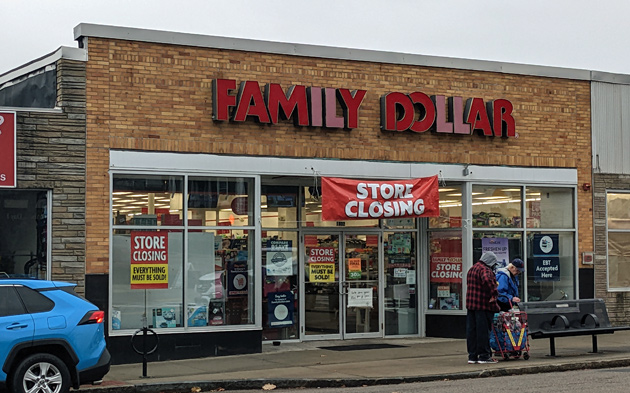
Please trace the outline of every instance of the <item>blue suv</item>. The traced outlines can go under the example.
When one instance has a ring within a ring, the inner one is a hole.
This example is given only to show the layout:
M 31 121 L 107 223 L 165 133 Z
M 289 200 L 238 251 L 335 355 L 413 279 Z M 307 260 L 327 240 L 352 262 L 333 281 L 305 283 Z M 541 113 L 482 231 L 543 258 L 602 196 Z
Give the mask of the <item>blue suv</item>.
M 0 384 L 10 389 L 14 393 L 67 393 L 71 387 L 78 389 L 80 385 L 90 383 L 95 384 L 100 383 L 110 367 L 110 355 L 107 349 L 104 334 L 104 312 L 74 292 L 75 284 L 61 282 L 30 279 L 0 279 Z

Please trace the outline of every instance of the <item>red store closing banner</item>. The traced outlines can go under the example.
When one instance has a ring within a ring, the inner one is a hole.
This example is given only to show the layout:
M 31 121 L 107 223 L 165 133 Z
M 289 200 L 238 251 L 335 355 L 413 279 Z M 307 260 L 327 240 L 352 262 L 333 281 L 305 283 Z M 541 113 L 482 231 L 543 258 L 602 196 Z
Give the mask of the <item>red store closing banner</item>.
M 384 181 L 362 180 L 322 177 L 322 221 L 338 221 L 368 219 L 415 217 L 434 217 L 439 216 L 439 200 L 438 180 L 437 175 L 430 177 L 404 180 Z
M 0 187 L 15 188 L 16 186 L 16 116 L 15 112 L 0 112 Z

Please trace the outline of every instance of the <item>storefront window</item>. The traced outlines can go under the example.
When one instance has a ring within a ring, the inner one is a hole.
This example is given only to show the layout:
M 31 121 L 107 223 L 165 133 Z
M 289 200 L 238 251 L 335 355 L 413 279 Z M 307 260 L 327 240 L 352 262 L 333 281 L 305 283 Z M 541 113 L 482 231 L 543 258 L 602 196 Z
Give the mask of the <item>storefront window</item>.
M 253 180 L 244 178 L 224 178 L 190 177 L 188 181 L 188 197 L 187 201 L 189 226 L 245 226 L 252 225 L 254 205 L 253 197 L 248 197 L 253 191 Z
M 527 187 L 526 192 L 526 206 L 527 228 L 574 228 L 573 189 L 569 188 L 537 187 Z
M 299 311 L 298 290 L 299 286 L 298 273 L 298 253 L 299 245 L 297 232 L 278 231 L 264 231 L 262 241 L 263 302 L 262 306 L 263 328 L 263 340 L 294 339 L 299 338 Z
M 379 223 L 379 219 L 346 220 L 348 221 L 322 221 L 322 211 L 321 188 L 319 187 L 311 186 L 309 187 L 304 187 L 305 203 L 304 209 L 302 209 L 301 218 L 301 226 L 306 227 L 378 227 Z
M 447 187 L 441 187 L 439 190 L 439 197 L 440 217 L 429 217 L 429 228 L 461 228 L 462 224 L 462 186 L 458 184 L 452 184 Z
M 630 287 L 630 193 L 607 193 L 607 215 L 608 231 L 607 235 L 608 243 L 608 267 L 607 271 L 608 277 L 608 288 L 611 290 L 622 290 L 627 291 Z
M 298 228 L 298 216 L 297 214 L 299 202 L 298 187 L 294 186 L 279 186 L 263 185 L 261 188 L 261 198 L 262 228 Z
M 137 230 L 115 230 L 112 239 L 112 329 L 141 329 L 145 316 L 148 326 L 156 328 L 171 328 L 184 326 L 183 315 L 183 233 L 156 229 L 150 230 L 141 229 Z
M 182 207 L 183 177 L 179 176 L 153 176 L 149 177 L 141 175 L 116 175 L 113 184 L 112 207 L 112 215 L 114 219 L 114 225 L 155 226 L 165 225 L 169 226 L 176 225 L 181 225 Z
M 44 191 L 17 191 L 1 190 L 0 195 L 0 214 L 2 225 L 0 225 L 0 276 L 21 277 L 29 277 L 41 279 L 45 279 L 47 270 L 48 222 L 48 193 Z
M 385 335 L 402 335 L 418 333 L 418 315 L 416 282 L 417 270 L 416 232 L 384 232 L 384 238 L 385 296 Z
M 477 185 L 472 187 L 472 213 L 473 227 L 484 227 L 521 228 L 523 227 L 521 211 L 521 187 L 492 186 Z
M 253 221 L 250 202 L 253 198 L 252 179 L 201 177 L 189 178 L 189 194 L 183 192 L 184 177 L 161 176 L 125 175 L 114 174 L 112 204 L 115 214 L 112 238 L 112 330 L 127 329 L 139 329 L 145 317 L 147 325 L 153 328 L 190 328 L 212 326 L 254 324 L 254 264 L 252 228 L 248 224 Z M 242 201 L 233 202 L 240 197 Z
M 607 220 L 608 230 L 630 230 L 630 193 L 607 193 Z
M 429 232 L 429 245 L 430 249 L 429 260 L 429 289 L 428 308 L 431 310 L 458 310 L 463 308 L 462 299 L 462 281 L 464 276 L 462 258 L 462 235 L 461 230 L 449 230 L 447 231 L 433 231 Z
M 527 237 L 528 245 L 528 257 L 526 263 L 527 289 L 527 301 L 574 299 L 575 295 L 574 291 L 575 235 L 571 232 L 529 232 Z

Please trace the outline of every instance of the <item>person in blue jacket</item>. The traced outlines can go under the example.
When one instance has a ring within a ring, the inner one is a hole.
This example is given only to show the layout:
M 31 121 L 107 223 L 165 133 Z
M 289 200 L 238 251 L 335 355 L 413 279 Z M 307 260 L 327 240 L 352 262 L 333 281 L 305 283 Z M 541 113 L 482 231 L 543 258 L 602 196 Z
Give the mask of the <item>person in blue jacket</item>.
M 515 303 L 521 302 L 519 295 L 519 280 L 518 276 L 524 271 L 524 263 L 520 258 L 516 258 L 504 268 L 501 268 L 496 271 L 496 277 L 498 284 L 498 295 L 497 302 L 502 312 L 503 311 L 509 311 Z

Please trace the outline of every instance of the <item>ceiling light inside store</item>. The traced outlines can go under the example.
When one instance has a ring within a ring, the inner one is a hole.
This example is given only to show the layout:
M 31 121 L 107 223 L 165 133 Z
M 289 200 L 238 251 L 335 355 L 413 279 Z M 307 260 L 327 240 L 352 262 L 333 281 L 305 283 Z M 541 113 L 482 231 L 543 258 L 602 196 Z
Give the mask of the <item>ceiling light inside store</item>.
M 474 199 L 483 200 L 498 200 L 505 199 L 508 197 L 506 196 L 485 196 L 481 197 L 477 197 Z
M 440 203 L 440 207 L 448 208 L 451 207 L 460 207 L 463 205 L 460 203 L 444 204 L 444 205 Z

